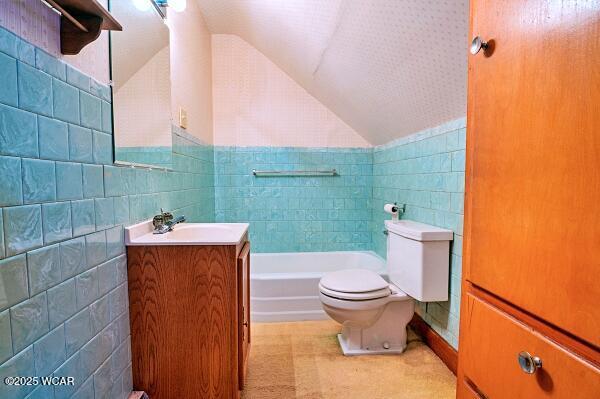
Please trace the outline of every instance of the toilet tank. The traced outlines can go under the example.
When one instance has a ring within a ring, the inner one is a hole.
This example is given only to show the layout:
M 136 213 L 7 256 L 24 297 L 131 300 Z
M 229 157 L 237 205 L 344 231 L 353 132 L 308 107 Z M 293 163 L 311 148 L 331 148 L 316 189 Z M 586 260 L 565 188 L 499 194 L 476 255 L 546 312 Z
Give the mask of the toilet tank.
M 453 238 L 453 231 L 409 220 L 392 221 L 388 220 L 385 225 L 388 232 L 387 245 L 387 265 L 390 281 L 403 291 L 413 298 L 423 302 L 438 301 L 448 301 L 449 281 L 450 242 Z

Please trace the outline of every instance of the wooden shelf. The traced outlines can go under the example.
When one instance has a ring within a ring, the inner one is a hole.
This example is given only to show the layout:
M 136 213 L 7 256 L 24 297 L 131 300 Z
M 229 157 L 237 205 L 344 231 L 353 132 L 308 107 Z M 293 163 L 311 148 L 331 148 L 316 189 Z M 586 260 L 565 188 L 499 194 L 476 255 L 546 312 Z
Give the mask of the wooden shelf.
M 116 19 L 96 0 L 47 0 L 45 1 L 61 13 L 61 24 L 60 28 L 61 36 L 61 50 L 62 54 L 73 55 L 77 54 L 88 44 L 94 41 L 99 37 L 101 30 L 114 30 L 121 31 L 122 27 Z

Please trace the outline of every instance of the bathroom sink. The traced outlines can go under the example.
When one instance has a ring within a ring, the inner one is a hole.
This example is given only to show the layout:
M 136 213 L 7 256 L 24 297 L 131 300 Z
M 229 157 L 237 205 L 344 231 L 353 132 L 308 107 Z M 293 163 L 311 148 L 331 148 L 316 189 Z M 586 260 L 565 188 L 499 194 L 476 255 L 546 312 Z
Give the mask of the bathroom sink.
M 151 221 L 147 221 L 125 228 L 125 244 L 129 246 L 170 245 L 235 245 L 241 242 L 248 229 L 248 223 L 182 223 L 175 225 L 172 231 L 164 234 L 153 234 L 153 227 Z
M 186 223 L 175 226 L 171 232 L 165 234 L 165 239 L 179 241 L 212 241 L 215 236 L 221 237 L 217 241 L 228 241 L 235 240 L 237 230 L 235 226 L 222 224 L 201 224 Z

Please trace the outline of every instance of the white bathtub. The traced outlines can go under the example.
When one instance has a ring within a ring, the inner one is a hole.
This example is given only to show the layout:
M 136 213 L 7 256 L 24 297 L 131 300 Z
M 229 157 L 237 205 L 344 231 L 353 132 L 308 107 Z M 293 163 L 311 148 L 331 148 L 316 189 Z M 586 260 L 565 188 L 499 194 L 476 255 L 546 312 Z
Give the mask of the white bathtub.
M 251 321 L 260 322 L 293 321 L 327 319 L 326 315 L 322 309 L 319 297 L 318 283 L 323 274 L 333 271 L 352 268 L 362 268 L 372 270 L 386 278 L 385 260 L 374 253 L 369 251 L 351 251 L 347 252 L 315 252 L 293 253 L 260 253 L 251 255 Z

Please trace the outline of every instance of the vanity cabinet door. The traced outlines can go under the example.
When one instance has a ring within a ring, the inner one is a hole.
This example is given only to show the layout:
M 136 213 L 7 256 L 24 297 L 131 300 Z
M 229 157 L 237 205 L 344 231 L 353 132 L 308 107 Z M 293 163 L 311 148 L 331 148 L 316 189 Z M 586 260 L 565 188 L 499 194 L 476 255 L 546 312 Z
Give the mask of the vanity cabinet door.
M 132 246 L 127 248 L 133 384 L 134 390 L 144 390 L 151 399 L 226 399 L 237 398 L 239 393 L 238 350 L 238 265 L 235 246 Z
M 246 242 L 238 258 L 238 312 L 239 328 L 238 345 L 239 361 L 238 365 L 239 379 L 239 389 L 243 390 L 247 366 L 248 357 L 250 346 L 250 243 Z

